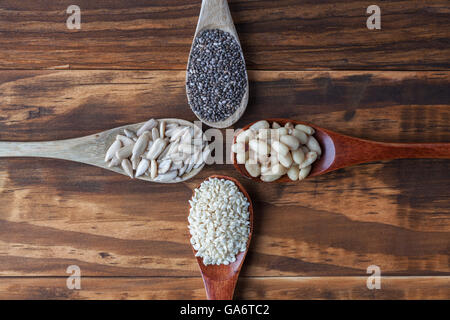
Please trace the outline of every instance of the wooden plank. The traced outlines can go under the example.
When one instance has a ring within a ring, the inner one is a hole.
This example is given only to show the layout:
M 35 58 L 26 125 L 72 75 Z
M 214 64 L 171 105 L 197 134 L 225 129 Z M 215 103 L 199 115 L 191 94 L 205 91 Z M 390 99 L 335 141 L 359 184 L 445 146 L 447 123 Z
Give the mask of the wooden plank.
M 241 178 L 231 165 L 210 165 L 194 179 L 185 183 L 165 186 L 137 181 L 97 168 L 71 162 L 45 159 L 0 159 L 0 276 L 64 276 L 67 265 L 78 264 L 86 276 L 197 276 L 198 268 L 188 243 L 187 202 L 194 187 L 211 174 L 225 174 L 241 179 L 255 202 L 255 233 L 242 275 L 250 276 L 364 276 L 369 265 L 379 265 L 384 275 L 450 275 L 448 260 L 450 199 L 448 193 L 450 178 L 449 162 L 445 160 L 404 160 L 360 165 L 297 184 L 276 185 L 256 184 Z M 449 141 L 450 98 L 449 93 L 450 72 L 276 72 L 250 71 L 251 98 L 248 110 L 236 128 L 256 119 L 278 116 L 300 119 L 347 134 L 386 141 Z M 2 71 L 0 75 L 0 140 L 37 140 L 70 138 L 153 117 L 176 117 L 193 120 L 194 116 L 188 109 L 184 92 L 184 73 L 176 71 Z
M 368 30 L 366 26 L 368 2 L 340 0 L 315 1 L 283 0 L 263 0 L 257 1 L 229 0 L 230 7 L 243 47 L 249 69 L 294 70 L 311 69 L 354 69 L 425 70 L 449 69 L 450 46 L 448 36 L 450 25 L 448 2 L 444 0 L 398 0 L 380 3 L 382 18 L 381 30 Z M 67 0 L 50 1 L 16 0 L 3 0 L 0 7 L 0 69 L 73 68 L 129 69 L 185 69 L 186 63 L 200 8 L 200 0 L 138 0 L 131 2 L 115 0 L 96 1 L 80 0 L 76 4 L 81 8 L 81 30 L 69 30 L 66 26 L 66 8 L 73 3 Z
M 284 299 L 288 300 L 301 299 L 364 299 L 368 300 L 389 299 L 405 299 L 409 300 L 424 299 L 450 299 L 449 283 L 450 277 L 383 277 L 381 281 L 381 289 L 369 290 L 366 285 L 367 277 L 334 277 L 290 278 L 281 277 L 269 278 L 261 277 L 259 278 L 240 278 L 236 290 L 235 299 Z M 154 300 L 161 299 L 205 299 L 205 294 L 201 278 L 122 278 L 118 277 L 108 278 L 81 278 L 81 290 L 69 290 L 66 286 L 66 278 L 9 278 L 0 280 L 0 299 L 94 299 L 99 300 L 122 299 L 150 299 Z

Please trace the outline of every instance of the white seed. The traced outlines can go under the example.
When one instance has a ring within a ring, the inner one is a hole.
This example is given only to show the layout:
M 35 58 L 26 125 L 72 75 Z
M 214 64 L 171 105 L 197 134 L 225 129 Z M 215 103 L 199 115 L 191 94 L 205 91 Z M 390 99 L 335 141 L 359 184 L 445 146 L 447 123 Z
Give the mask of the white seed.
M 185 165 L 180 168 L 179 167 L 178 175 L 181 176 L 185 173 L 189 166 L 189 165 L 187 162 Z
M 257 154 L 257 162 L 261 163 L 262 164 L 266 164 L 270 163 L 270 157 L 267 155 Z M 254 158 L 251 155 L 250 154 L 250 159 Z
M 265 182 L 272 182 L 277 180 L 282 176 L 280 175 L 261 175 L 261 180 Z
M 172 162 L 172 164 L 171 169 L 179 169 L 183 168 L 184 164 L 182 161 L 174 161 L 176 162 Z
M 286 123 L 284 127 L 288 129 L 293 129 L 294 127 L 294 126 L 291 122 L 287 122 L 289 123 Z
M 251 163 L 247 161 L 245 164 L 245 168 L 249 174 L 253 177 L 258 177 L 261 173 L 261 168 L 259 164 L 251 164 Z
M 135 132 L 131 130 L 127 129 L 124 129 L 124 132 L 127 137 L 131 139 L 133 139 L 137 138 L 137 136 Z
M 311 151 L 307 148 L 309 147 L 303 146 L 302 145 L 301 149 L 305 155 L 306 154 Z
M 137 132 L 137 136 L 141 136 L 145 131 L 149 131 L 156 127 L 158 123 L 157 122 L 155 119 L 150 119 L 139 128 Z
M 181 143 L 178 148 L 179 151 L 187 154 L 190 155 L 194 153 L 195 153 L 200 150 L 200 147 L 192 145 L 193 144 L 187 144 Z
M 236 156 L 236 160 L 238 164 L 245 164 L 245 163 L 249 158 L 249 153 L 248 151 L 244 153 L 237 153 Z
M 280 163 L 273 165 L 271 170 L 271 174 L 276 175 L 283 175 L 287 173 L 287 168 L 285 167 Z
M 304 161 L 305 157 L 305 155 L 302 150 L 301 148 L 298 149 L 292 152 L 292 157 L 295 163 L 300 164 Z
M 207 163 L 205 162 L 207 161 L 209 156 L 212 151 L 210 148 L 210 145 L 209 145 L 205 147 L 202 153 L 201 160 L 203 160 L 199 163 L 201 164 L 203 163 Z M 196 165 L 196 166 L 199 165 L 197 162 Z
M 178 173 L 178 171 L 176 170 L 172 171 L 170 171 L 167 173 L 159 175 L 154 179 L 154 181 L 163 182 L 171 181 L 175 179 L 177 177 Z
M 297 129 L 293 129 L 292 131 L 292 135 L 296 137 L 300 142 L 302 144 L 306 144 L 308 140 L 308 138 L 307 134 L 303 131 Z
M 158 158 L 158 157 L 163 151 L 167 144 L 167 143 L 164 139 L 158 138 L 153 144 L 147 154 L 147 159 L 152 160 Z
M 278 157 L 279 162 L 285 167 L 288 168 L 292 165 L 293 161 L 293 159 L 290 153 L 288 153 L 285 155 L 279 154 Z
M 308 167 L 301 168 L 299 174 L 299 180 L 302 180 L 306 178 L 309 174 L 311 170 L 311 166 L 306 166 Z
M 153 159 L 150 164 L 150 169 L 151 179 L 155 179 L 157 175 L 158 171 L 158 166 L 157 161 Z
M 260 129 L 266 129 L 270 128 L 270 125 L 266 120 L 262 120 L 255 123 L 251 126 L 250 125 L 250 129 L 257 131 Z
M 316 132 L 315 131 L 312 127 L 305 125 L 301 124 L 297 124 L 295 127 L 295 128 L 304 132 L 308 134 L 308 135 L 312 135 Z
M 177 128 L 173 135 L 170 137 L 170 141 L 172 142 L 177 140 L 177 139 L 182 137 L 186 132 L 190 128 L 186 127 L 181 127 Z
M 196 164 L 197 163 L 192 162 L 191 164 L 190 162 L 185 172 L 186 174 L 192 171 L 192 170 Z
M 119 159 L 118 159 L 115 155 L 109 163 L 108 166 L 109 168 L 119 166 L 121 164 L 121 160 Z
M 289 151 L 289 148 L 284 144 L 278 141 L 272 141 L 272 142 L 271 146 L 274 151 L 280 154 L 286 155 Z
M 118 159 L 122 160 L 131 156 L 132 154 L 133 149 L 134 145 L 134 141 L 133 144 L 127 145 L 118 150 L 115 155 Z
M 271 129 L 261 129 L 258 131 L 257 138 L 260 140 L 266 141 L 270 140 L 271 136 Z
M 137 159 L 142 155 L 148 146 L 149 136 L 148 130 L 147 132 L 144 132 L 137 140 L 133 148 L 132 153 L 132 160 Z
M 160 138 L 159 130 L 157 128 L 153 128 L 151 132 L 151 136 L 153 141 L 155 141 L 159 138 Z
M 107 162 L 111 160 L 115 155 L 117 151 L 121 148 L 122 144 L 119 140 L 115 140 L 109 148 L 106 153 L 105 160 L 105 162 Z
M 315 152 L 320 156 L 322 153 L 320 146 L 317 140 L 312 136 L 310 136 L 306 145 L 310 150 Z
M 272 124 L 272 128 L 275 129 L 281 128 L 281 125 L 276 122 L 273 122 Z
M 147 159 L 142 159 L 139 164 L 136 170 L 136 177 L 138 177 L 144 174 L 148 169 L 150 165 L 150 161 Z
M 278 135 L 280 137 L 284 135 L 288 135 L 289 134 L 289 130 L 287 128 L 283 127 L 276 129 L 274 129 Z
M 192 137 L 191 130 L 187 130 L 182 136 L 181 139 L 181 143 L 188 144 L 192 144 Z
M 288 177 L 293 181 L 297 181 L 299 177 L 299 167 L 295 165 L 292 165 L 294 166 L 290 167 L 287 173 Z
M 261 168 L 260 170 L 262 175 L 269 175 L 271 173 L 272 167 L 268 164 L 263 164 L 262 166 L 261 164 Z
M 238 134 L 236 138 L 236 142 L 239 143 L 247 143 L 256 136 L 256 132 L 250 129 L 248 130 L 244 130 L 246 131 L 241 130 Z
M 246 147 L 244 143 L 237 143 L 232 145 L 231 150 L 234 153 L 239 153 L 244 152 L 246 151 Z
M 300 141 L 295 137 L 290 135 L 284 135 L 280 137 L 280 142 L 284 144 L 289 147 L 290 150 L 296 150 L 298 149 L 300 145 Z
M 262 154 L 266 155 L 270 153 L 270 146 L 265 142 L 261 140 L 258 140 L 254 139 L 249 141 L 249 148 L 259 154 Z
M 116 137 L 116 141 L 117 140 L 121 142 L 123 146 L 125 146 L 129 145 L 134 144 L 134 140 L 125 136 L 121 135 L 117 135 Z
M 165 121 L 161 121 L 160 123 L 159 130 L 159 136 L 162 138 L 166 137 L 165 136 L 166 123 Z
M 168 159 L 169 160 L 164 160 L 159 163 L 158 168 L 158 174 L 163 174 L 169 171 L 170 167 L 171 169 L 172 160 Z
M 179 126 L 178 123 L 174 122 L 170 123 L 167 123 L 166 126 L 166 130 L 169 130 L 175 128 Z
M 300 165 L 300 169 L 302 169 L 306 167 L 311 165 L 311 164 L 315 162 L 318 156 L 316 152 L 312 151 L 311 151 L 306 154 L 306 156 L 305 161 L 301 164 Z
M 130 178 L 134 178 L 133 173 L 132 165 L 130 161 L 131 160 L 125 159 L 124 158 L 121 162 L 122 169 L 123 169 L 128 176 L 130 176 Z
M 132 167 L 133 170 L 136 170 L 141 160 L 140 156 L 139 158 L 131 159 Z

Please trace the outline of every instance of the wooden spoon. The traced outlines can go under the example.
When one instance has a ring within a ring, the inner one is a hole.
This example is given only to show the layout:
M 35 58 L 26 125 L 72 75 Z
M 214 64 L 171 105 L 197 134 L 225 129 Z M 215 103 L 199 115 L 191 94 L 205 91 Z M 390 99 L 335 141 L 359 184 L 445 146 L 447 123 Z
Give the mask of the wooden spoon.
M 194 36 L 194 40 L 191 47 L 191 53 L 195 39 L 200 32 L 211 29 L 218 29 L 230 33 L 241 47 L 239 38 L 235 28 L 227 2 L 227 0 L 202 0 L 202 4 L 197 26 Z M 248 76 L 247 78 L 247 83 L 245 92 L 240 105 L 234 113 L 228 118 L 222 121 L 216 122 L 210 122 L 200 118 L 196 113 L 196 115 L 200 121 L 211 127 L 218 128 L 225 128 L 230 126 L 239 120 L 245 111 L 248 103 L 249 91 Z M 189 68 L 191 55 L 190 53 L 187 68 Z M 244 58 L 242 48 L 241 49 L 242 60 L 245 61 Z M 191 104 L 188 94 L 188 103 Z M 187 71 L 186 73 L 186 83 L 187 81 Z M 187 91 L 187 85 L 186 87 L 186 93 Z
M 121 167 L 108 167 L 108 163 L 104 162 L 105 155 L 108 149 L 119 133 L 123 135 L 124 129 L 127 129 L 135 131 L 145 123 L 140 123 L 128 125 L 112 129 L 95 134 L 83 137 L 71 139 L 54 141 L 34 142 L 0 142 L 0 157 L 36 157 L 53 158 L 73 161 L 92 165 L 126 175 Z M 172 183 L 185 181 L 193 177 L 201 171 L 205 164 L 181 177 L 180 181 L 159 182 L 162 183 Z M 194 124 L 188 121 L 180 119 L 157 119 L 169 123 L 176 123 L 187 126 L 193 126 Z M 155 182 L 148 176 L 142 175 L 136 179 Z
M 214 178 L 229 180 L 233 182 L 248 200 L 250 204 L 249 209 L 250 232 L 245 252 L 240 252 L 236 257 L 236 261 L 227 265 L 210 265 L 204 266 L 202 257 L 196 257 L 197 261 L 198 262 L 205 287 L 208 300 L 232 300 L 235 288 L 238 278 L 241 269 L 249 247 L 253 231 L 253 207 L 251 199 L 244 187 L 243 187 L 239 181 L 231 177 L 220 175 L 213 175 L 206 179 L 207 180 Z M 197 254 L 196 250 L 192 248 L 194 254 Z
M 289 122 L 295 124 L 305 124 L 315 129 L 316 132 L 314 136 L 321 146 L 322 151 L 322 155 L 320 159 L 313 163 L 311 172 L 307 177 L 314 177 L 352 165 L 376 161 L 409 158 L 435 158 L 450 159 L 450 143 L 389 143 L 366 140 L 340 134 L 314 125 L 299 121 L 287 119 L 267 119 L 268 123 L 276 122 L 283 126 Z M 259 178 L 251 177 L 243 165 L 237 163 L 236 154 L 232 154 L 233 163 L 236 169 L 243 175 L 256 181 L 262 182 Z M 279 179 L 273 182 L 286 182 L 291 181 L 286 174 Z M 242 129 L 246 130 L 255 123 L 251 123 Z M 236 143 L 236 135 L 233 142 Z

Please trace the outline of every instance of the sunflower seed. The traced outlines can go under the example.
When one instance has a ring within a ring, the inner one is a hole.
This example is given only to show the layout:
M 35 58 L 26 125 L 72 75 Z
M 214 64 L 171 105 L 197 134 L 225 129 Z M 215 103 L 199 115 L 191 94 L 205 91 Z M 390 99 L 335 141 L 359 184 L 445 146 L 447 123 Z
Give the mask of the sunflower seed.
M 133 144 L 127 145 L 118 150 L 115 154 L 118 159 L 122 160 L 131 156 L 133 151 L 134 143 Z
M 107 151 L 105 158 L 105 162 L 107 162 L 111 160 L 114 156 L 117 151 L 121 148 L 122 144 L 119 140 L 115 140 L 112 145 L 111 145 Z
M 166 173 L 170 169 L 172 162 L 172 160 L 168 159 L 169 160 L 164 160 L 159 163 L 158 168 L 158 175 Z
M 306 154 L 306 156 L 305 161 L 301 164 L 300 165 L 300 169 L 302 169 L 306 167 L 311 165 L 311 164 L 315 162 L 318 156 L 316 152 L 312 151 L 311 151 Z
M 164 139 L 158 138 L 153 144 L 147 154 L 147 159 L 152 160 L 157 158 L 163 151 L 167 144 L 167 143 Z
M 150 161 L 147 159 L 142 159 L 139 164 L 136 170 L 136 177 L 138 177 L 144 174 L 148 169 L 150 165 Z
M 127 137 L 132 139 L 137 138 L 137 136 L 135 132 L 131 130 L 128 129 L 124 129 L 124 132 Z
M 123 145 L 124 146 L 131 145 L 129 144 L 134 144 L 134 143 L 133 139 L 127 137 L 122 135 L 117 135 L 116 138 L 116 140 L 119 140 Z
M 122 169 L 123 169 L 128 176 L 133 179 L 134 178 L 133 173 L 132 165 L 130 161 L 131 160 L 125 159 L 124 158 L 121 162 Z
M 146 131 L 140 136 L 139 137 L 134 146 L 132 152 L 132 160 L 137 159 L 142 155 L 148 146 L 149 137 L 150 135 L 148 131 Z
M 159 138 L 160 138 L 159 130 L 157 128 L 153 128 L 151 132 L 152 140 L 155 141 Z M 162 138 L 164 138 L 163 136 Z
M 155 119 L 150 119 L 139 128 L 137 132 L 137 136 L 143 135 L 144 131 L 149 131 L 156 127 L 158 123 L 157 122 Z
M 152 161 L 151 159 L 150 170 L 151 178 L 154 179 L 155 179 L 158 173 L 158 166 L 157 161 L 153 159 Z
M 161 138 L 164 138 L 165 137 L 165 133 L 166 123 L 163 121 L 160 122 L 159 130 L 159 134 Z
M 177 169 L 172 171 L 170 171 L 164 174 L 159 175 L 153 180 L 156 181 L 161 182 L 165 182 L 173 180 L 177 177 L 178 173 Z

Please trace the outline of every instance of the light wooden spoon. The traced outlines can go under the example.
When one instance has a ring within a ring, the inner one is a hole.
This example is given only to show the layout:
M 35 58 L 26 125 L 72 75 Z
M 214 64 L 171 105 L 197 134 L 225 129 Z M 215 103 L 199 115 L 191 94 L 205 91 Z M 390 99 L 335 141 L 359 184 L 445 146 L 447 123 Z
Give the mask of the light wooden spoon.
M 202 4 L 197 26 L 194 37 L 194 40 L 191 47 L 191 53 L 195 39 L 200 32 L 211 29 L 218 29 L 230 33 L 235 39 L 241 48 L 241 53 L 243 61 L 245 61 L 237 32 L 234 25 L 228 5 L 226 0 L 202 0 Z M 246 72 L 247 82 L 246 89 L 240 105 L 234 113 L 228 118 L 222 121 L 216 122 L 210 122 L 202 119 L 194 112 L 200 121 L 211 127 L 218 128 L 225 128 L 230 126 L 239 120 L 245 111 L 248 103 L 249 95 L 249 86 L 247 73 Z M 190 53 L 187 68 L 189 68 L 191 55 Z M 187 95 L 189 105 L 191 105 L 189 95 Z M 186 82 L 188 76 L 186 71 Z M 186 87 L 186 93 L 187 91 L 187 85 Z
M 118 134 L 123 134 L 125 128 L 136 132 L 145 122 L 127 125 L 84 137 L 64 140 L 37 142 L 0 142 L 0 157 L 36 157 L 51 158 L 68 160 L 92 165 L 126 175 L 121 167 L 108 167 L 108 163 L 104 162 L 105 156 L 108 149 L 115 139 Z M 201 171 L 205 164 L 182 176 L 180 181 L 159 182 L 162 183 L 173 183 L 185 181 L 193 177 Z M 157 119 L 169 123 L 176 123 L 187 126 L 194 126 L 194 124 L 188 121 L 180 119 L 173 119 Z M 138 179 L 155 182 L 149 176 L 141 175 Z
M 314 136 L 321 146 L 322 151 L 322 155 L 320 159 L 313 163 L 311 171 L 307 178 L 317 176 L 346 167 L 358 164 L 376 161 L 409 158 L 433 158 L 450 159 L 450 143 L 388 143 L 371 141 L 344 135 L 303 122 L 289 119 L 266 119 L 270 124 L 276 122 L 283 126 L 289 122 L 295 124 L 304 124 L 316 129 Z M 243 164 L 237 164 L 236 155 L 232 154 L 233 163 L 236 169 L 243 175 L 256 181 L 263 182 L 258 178 L 251 177 Z M 279 179 L 273 182 L 292 182 L 286 174 Z M 244 127 L 243 130 L 247 130 L 254 122 Z M 233 141 L 236 144 L 236 135 Z
M 236 261 L 227 265 L 210 265 L 204 266 L 202 257 L 196 257 L 198 263 L 200 268 L 203 281 L 205 286 L 207 298 L 209 300 L 232 300 L 233 298 L 234 292 L 240 271 L 247 253 L 253 232 L 253 205 L 250 197 L 245 189 L 239 181 L 231 177 L 220 175 L 213 175 L 206 179 L 207 180 L 214 178 L 230 180 L 235 183 L 238 188 L 248 200 L 250 204 L 249 209 L 250 232 L 249 237 L 245 251 L 239 253 L 236 257 Z M 197 254 L 196 250 L 192 248 L 194 254 Z

